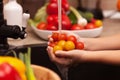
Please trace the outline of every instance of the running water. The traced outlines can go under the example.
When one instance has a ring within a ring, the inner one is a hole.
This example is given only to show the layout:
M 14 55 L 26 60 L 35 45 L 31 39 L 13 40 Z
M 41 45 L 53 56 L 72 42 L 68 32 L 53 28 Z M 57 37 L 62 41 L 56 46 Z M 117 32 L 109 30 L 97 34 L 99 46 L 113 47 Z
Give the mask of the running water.
M 58 25 L 59 31 L 61 34 L 62 26 L 62 7 L 61 4 L 62 6 L 62 1 L 60 0 L 58 0 Z M 68 80 L 68 67 L 62 66 L 64 65 L 57 64 L 56 65 L 62 76 L 63 80 Z
M 60 64 L 56 64 L 57 67 L 61 74 L 62 80 L 68 80 L 68 67 L 66 67 Z

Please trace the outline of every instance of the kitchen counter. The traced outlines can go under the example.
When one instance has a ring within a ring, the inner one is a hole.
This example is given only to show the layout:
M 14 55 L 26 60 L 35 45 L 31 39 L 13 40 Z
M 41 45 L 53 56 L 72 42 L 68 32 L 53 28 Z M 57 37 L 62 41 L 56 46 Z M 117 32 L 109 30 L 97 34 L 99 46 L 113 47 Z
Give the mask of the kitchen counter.
M 47 43 L 47 41 L 43 40 L 36 35 L 29 26 L 28 28 L 27 26 L 27 30 L 26 30 L 28 34 L 28 36 L 24 39 L 16 39 L 18 40 L 14 39 L 8 39 L 8 43 L 11 45 L 18 46 L 24 45 L 35 44 Z M 99 37 L 103 37 L 113 35 L 119 33 L 120 33 L 120 19 L 104 19 L 103 22 L 103 31 Z

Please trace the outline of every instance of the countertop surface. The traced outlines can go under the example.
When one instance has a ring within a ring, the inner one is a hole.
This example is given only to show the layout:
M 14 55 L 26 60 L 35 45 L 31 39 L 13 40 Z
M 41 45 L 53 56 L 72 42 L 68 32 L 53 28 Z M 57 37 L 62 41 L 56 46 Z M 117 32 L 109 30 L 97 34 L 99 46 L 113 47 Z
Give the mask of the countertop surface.
M 28 36 L 24 39 L 8 39 L 8 43 L 11 45 L 16 46 L 28 45 L 32 44 L 36 44 L 47 43 L 47 41 L 43 40 L 34 33 L 32 29 L 28 26 L 26 32 L 27 30 Z M 120 33 L 120 19 L 104 19 L 103 22 L 103 30 L 100 36 L 98 37 L 103 37 L 113 35 L 119 33 Z

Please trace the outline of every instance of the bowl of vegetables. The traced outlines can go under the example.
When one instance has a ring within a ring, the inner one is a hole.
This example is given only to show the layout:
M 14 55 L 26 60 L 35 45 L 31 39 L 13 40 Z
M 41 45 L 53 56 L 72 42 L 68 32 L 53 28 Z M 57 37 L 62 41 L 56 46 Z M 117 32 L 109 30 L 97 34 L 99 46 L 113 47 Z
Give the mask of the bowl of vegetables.
M 84 37 L 96 37 L 100 35 L 102 31 L 103 28 L 102 21 L 103 20 L 95 19 L 93 14 L 89 12 L 85 12 L 85 13 L 79 11 L 73 7 L 68 4 L 67 0 L 63 0 L 62 3 L 61 20 L 62 20 L 61 23 L 61 28 L 57 27 L 60 26 L 59 22 L 58 9 L 57 0 L 51 0 L 39 9 L 38 10 L 34 17 L 34 18 L 29 20 L 29 23 L 34 32 L 41 38 L 45 40 L 48 40 L 48 35 L 51 35 L 51 33 L 60 30 L 58 29 L 63 30 L 64 30 L 72 32 L 79 35 L 79 36 Z M 54 8 L 53 6 L 54 4 Z

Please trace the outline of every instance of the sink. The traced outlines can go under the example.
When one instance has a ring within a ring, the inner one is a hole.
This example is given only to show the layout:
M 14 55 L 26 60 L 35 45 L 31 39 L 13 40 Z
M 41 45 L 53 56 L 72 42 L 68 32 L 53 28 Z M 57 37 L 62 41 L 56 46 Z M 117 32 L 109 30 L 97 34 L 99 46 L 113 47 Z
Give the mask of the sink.
M 85 62 L 83 63 L 81 63 L 78 65 L 73 66 L 69 68 L 68 76 L 68 80 L 120 80 L 120 65 L 113 65 L 101 63 Z M 30 47 L 31 49 L 31 58 L 32 64 L 43 66 L 48 68 L 54 71 L 62 78 L 60 73 L 55 64 L 52 62 L 50 60 L 46 50 L 47 44 L 45 43 L 43 44 L 39 44 L 29 45 L 21 46 L 14 48 L 14 50 L 16 53 L 23 52 L 27 52 L 27 48 Z M 11 56 L 12 56 L 12 53 L 8 54 Z

